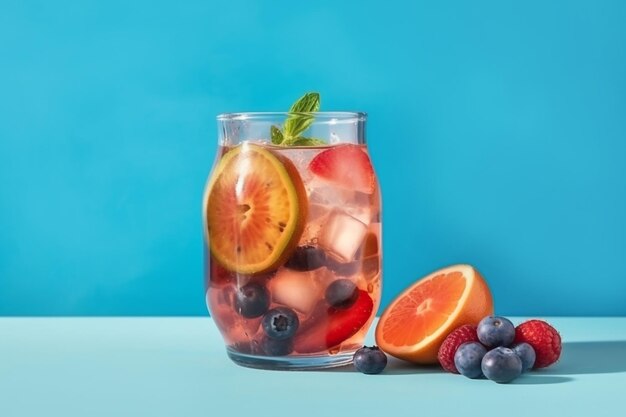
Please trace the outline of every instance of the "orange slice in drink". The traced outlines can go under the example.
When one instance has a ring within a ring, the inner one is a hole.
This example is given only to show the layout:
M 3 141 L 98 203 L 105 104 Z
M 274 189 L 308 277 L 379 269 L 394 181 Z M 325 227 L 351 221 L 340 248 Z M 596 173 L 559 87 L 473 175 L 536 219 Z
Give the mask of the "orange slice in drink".
M 286 261 L 297 244 L 303 231 L 308 206 L 306 191 L 298 171 L 289 159 L 260 146 L 245 143 L 232 149 L 222 156 L 212 175 L 204 201 L 205 228 L 212 256 L 226 269 L 243 274 L 252 274 L 264 272 L 274 269 Z
M 382 314 L 376 329 L 376 340 L 379 347 L 393 356 L 413 362 L 423 364 L 437 363 L 437 353 L 442 342 L 451 331 L 464 324 L 476 324 L 485 316 L 493 314 L 493 303 L 490 291 L 485 281 L 476 269 L 468 265 L 455 265 L 434 272 L 413 284 L 395 299 Z

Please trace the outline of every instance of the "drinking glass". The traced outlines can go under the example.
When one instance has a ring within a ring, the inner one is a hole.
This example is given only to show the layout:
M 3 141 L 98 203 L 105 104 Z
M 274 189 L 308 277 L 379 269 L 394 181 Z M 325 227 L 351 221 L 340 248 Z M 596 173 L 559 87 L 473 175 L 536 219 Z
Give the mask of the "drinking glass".
M 205 248 L 205 285 L 208 310 L 224 339 L 228 356 L 236 363 L 245 366 L 270 369 L 324 368 L 345 365 L 362 344 L 380 303 L 382 279 L 381 201 L 380 190 L 365 140 L 366 114 L 354 112 L 318 112 L 314 113 L 231 113 L 218 115 L 218 147 L 217 156 L 206 186 L 203 202 L 203 221 Z M 272 139 L 289 123 L 306 123 L 306 137 L 288 137 L 278 146 Z

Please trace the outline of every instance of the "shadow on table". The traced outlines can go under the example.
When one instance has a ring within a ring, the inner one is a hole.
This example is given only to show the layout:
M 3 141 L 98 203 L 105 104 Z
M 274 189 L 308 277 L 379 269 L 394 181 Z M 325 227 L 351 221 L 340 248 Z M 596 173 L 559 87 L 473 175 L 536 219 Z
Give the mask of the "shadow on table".
M 557 384 L 562 383 L 569 382 L 574 380 L 574 378 L 562 376 L 542 375 L 534 375 L 534 370 L 533 373 L 525 373 L 520 377 L 510 382 L 510 384 L 521 385 L 532 385 L 553 384 Z
M 563 343 L 562 351 L 560 360 L 554 365 L 544 370 L 538 370 L 536 374 L 549 375 L 601 374 L 604 373 L 611 373 L 626 372 L 626 341 L 594 341 L 592 342 L 569 342 Z
M 563 344 L 561 357 L 558 363 L 546 369 L 535 370 L 514 381 L 515 384 L 555 384 L 569 382 L 575 379 L 566 375 L 626 372 L 626 341 L 598 341 L 596 342 L 568 342 Z M 429 374 L 445 372 L 437 365 L 429 366 L 417 365 L 394 358 L 389 357 L 387 366 L 381 376 L 388 375 Z M 356 372 L 353 365 L 328 369 L 323 372 Z
M 443 372 L 438 365 L 427 366 L 421 365 L 417 365 L 388 356 L 388 363 L 384 371 L 380 376 L 391 375 L 427 374 Z M 323 372 L 345 372 L 349 373 L 353 372 L 357 372 L 354 368 L 352 364 L 351 365 L 327 369 Z

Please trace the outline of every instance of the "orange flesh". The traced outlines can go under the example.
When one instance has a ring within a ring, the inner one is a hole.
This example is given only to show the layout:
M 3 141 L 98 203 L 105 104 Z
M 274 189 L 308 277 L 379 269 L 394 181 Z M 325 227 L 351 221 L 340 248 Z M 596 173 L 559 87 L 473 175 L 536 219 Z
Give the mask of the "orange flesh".
M 210 241 L 212 254 L 228 269 L 246 273 L 254 273 L 271 268 L 281 256 L 292 239 L 298 223 L 299 199 L 297 191 L 284 166 L 275 156 L 254 146 L 244 150 L 231 150 L 237 154 L 230 156 L 226 153 L 212 185 L 207 206 L 207 224 L 211 237 Z
M 440 274 L 414 288 L 394 306 L 382 329 L 382 334 L 385 341 L 395 346 L 409 346 L 414 345 L 415 341 L 423 340 L 438 330 L 455 310 L 460 299 L 464 292 L 467 282 L 462 273 L 457 271 L 446 274 Z

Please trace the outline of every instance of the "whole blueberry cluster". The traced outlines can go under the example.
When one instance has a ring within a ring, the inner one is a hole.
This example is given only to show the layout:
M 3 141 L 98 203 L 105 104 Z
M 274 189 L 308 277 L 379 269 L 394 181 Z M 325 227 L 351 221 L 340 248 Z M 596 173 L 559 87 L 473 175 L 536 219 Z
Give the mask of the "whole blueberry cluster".
M 527 343 L 512 345 L 515 337 L 515 327 L 511 321 L 503 317 L 495 316 L 488 316 L 481 320 L 477 327 L 477 334 L 479 342 L 467 342 L 460 345 L 454 355 L 454 363 L 459 373 L 469 378 L 478 378 L 483 376 L 498 383 L 508 383 L 533 367 L 536 357 L 535 350 Z

